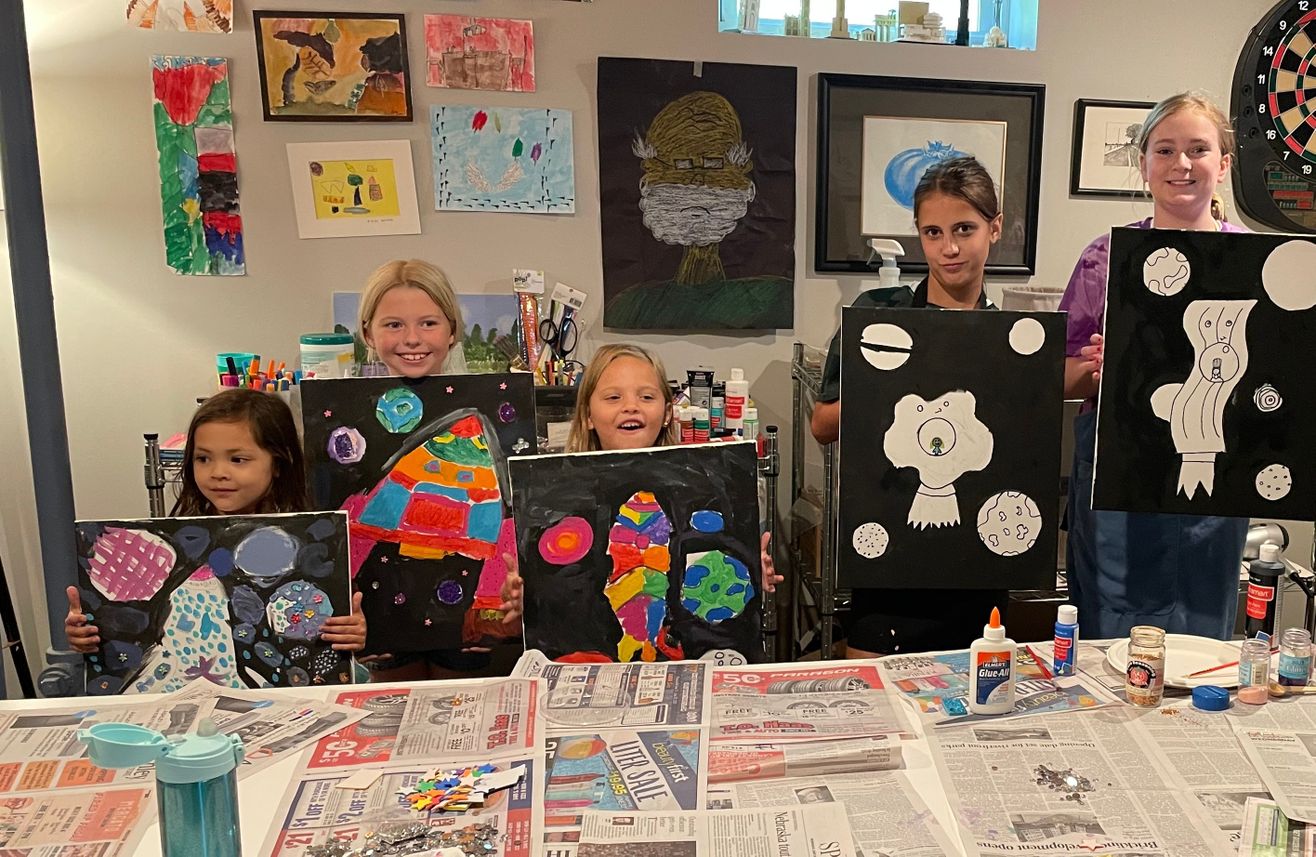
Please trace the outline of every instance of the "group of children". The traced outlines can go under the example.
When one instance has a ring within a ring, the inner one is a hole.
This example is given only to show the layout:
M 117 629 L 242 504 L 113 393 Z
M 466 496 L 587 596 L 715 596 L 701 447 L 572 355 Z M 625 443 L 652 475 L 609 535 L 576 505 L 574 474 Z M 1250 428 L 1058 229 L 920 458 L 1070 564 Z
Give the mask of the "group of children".
M 1089 637 L 1121 636 L 1134 624 L 1156 624 L 1170 631 L 1230 636 L 1246 520 L 1096 512 L 1089 505 L 1094 439 L 1094 408 L 1104 345 L 1099 332 L 1104 311 L 1108 237 L 1102 236 L 1083 251 L 1061 305 L 1069 311 L 1065 395 L 1086 400 L 1076 425 L 1076 449 L 1069 501 L 1068 584 Z M 217 393 L 197 410 L 188 429 L 182 487 L 173 515 L 225 515 L 310 511 L 303 453 L 290 411 L 279 399 L 243 388 Z M 864 292 L 854 305 L 971 309 L 994 309 L 984 292 L 984 267 L 1004 224 L 996 190 L 986 170 L 973 158 L 954 158 L 926 171 L 915 193 L 914 217 L 930 273 L 919 285 Z M 1217 107 L 1201 97 L 1183 93 L 1161 102 L 1149 115 L 1138 142 L 1141 172 L 1153 200 L 1154 216 L 1132 226 L 1238 231 L 1224 220 L 1215 189 L 1226 177 L 1234 149 L 1232 128 Z M 372 353 L 393 375 L 414 378 L 445 373 L 463 328 L 457 298 L 444 273 L 424 261 L 387 262 L 373 274 L 363 295 L 359 328 Z M 638 345 L 607 345 L 596 351 L 581 379 L 567 451 L 639 449 L 676 443 L 672 394 L 662 362 Z M 847 627 L 848 655 L 858 657 L 964 646 L 992 606 L 1005 607 L 1006 592 L 856 590 Z M 370 651 L 358 592 L 350 615 L 329 620 L 322 635 L 335 649 L 365 653 L 377 680 L 397 681 L 470 675 L 488 667 L 488 649 L 393 653 Z M 832 341 L 811 429 L 819 442 L 830 443 L 839 435 L 839 331 Z M 101 638 L 82 612 L 76 588 L 70 586 L 66 633 L 77 651 L 95 652 Z M 502 594 L 508 623 L 520 620 L 523 592 L 515 556 L 504 555 L 509 572 Z M 764 589 L 772 592 L 777 581 L 766 534 L 761 543 Z
M 171 516 L 243 515 L 312 511 L 302 447 L 290 410 L 279 397 L 248 389 L 228 389 L 207 399 L 196 411 L 187 430 L 181 491 Z M 456 294 L 441 269 L 420 260 L 396 260 L 374 271 L 362 296 L 359 328 L 372 355 L 394 375 L 415 379 L 446 372 L 463 328 Z M 568 442 L 568 452 L 640 449 L 677 443 L 672 392 L 660 360 L 638 345 L 608 345 L 597 349 L 581 380 Z M 486 648 L 389 653 L 369 649 L 360 593 L 353 594 L 351 615 L 329 618 L 320 637 L 339 651 L 361 652 L 376 681 L 401 681 L 469 676 L 488 669 L 491 654 Z M 65 631 L 71 647 L 82 653 L 94 653 L 101 643 L 98 628 L 87 621 L 76 587 L 69 587 Z M 507 623 L 518 623 L 522 613 L 523 586 L 514 556 L 503 555 L 509 573 L 502 592 Z M 761 542 L 764 589 L 771 592 L 782 578 L 776 575 L 765 534 Z
M 1075 424 L 1075 449 L 1068 502 L 1067 570 L 1070 598 L 1078 607 L 1085 636 L 1093 639 L 1126 636 L 1133 625 L 1155 625 L 1168 631 L 1229 639 L 1233 632 L 1247 519 L 1094 511 L 1090 505 L 1095 441 L 1095 409 L 1104 345 L 1100 332 L 1104 318 L 1110 236 L 1102 235 L 1083 250 L 1060 305 L 1067 313 L 1065 398 L 1085 400 Z M 921 178 L 914 196 L 915 223 L 930 273 L 916 288 L 889 288 L 866 291 L 853 305 L 953 309 L 995 309 L 984 293 L 984 270 L 991 248 L 1001 235 L 1003 219 L 994 184 L 985 169 L 973 158 L 953 158 L 932 167 Z M 1128 225 L 1138 228 L 1244 231 L 1226 222 L 1216 188 L 1225 180 L 1235 151 L 1234 129 L 1219 108 L 1202 96 L 1184 93 L 1163 100 L 1150 111 L 1138 139 L 1140 173 L 1153 202 L 1153 217 Z M 846 630 L 849 657 L 967 647 L 993 606 L 1005 609 L 1009 594 L 1000 591 L 856 590 Z M 820 443 L 835 441 L 839 435 L 840 362 L 839 331 L 831 343 L 811 430 Z

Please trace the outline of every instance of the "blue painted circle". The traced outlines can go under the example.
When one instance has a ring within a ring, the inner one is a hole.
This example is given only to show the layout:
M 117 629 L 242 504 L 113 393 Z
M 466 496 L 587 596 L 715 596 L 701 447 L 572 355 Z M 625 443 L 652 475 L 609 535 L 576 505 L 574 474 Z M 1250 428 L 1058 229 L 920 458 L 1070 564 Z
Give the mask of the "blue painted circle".
M 723 516 L 719 512 L 712 510 L 700 510 L 693 513 L 691 520 L 691 526 L 697 531 L 703 533 L 718 533 L 724 531 L 725 523 Z

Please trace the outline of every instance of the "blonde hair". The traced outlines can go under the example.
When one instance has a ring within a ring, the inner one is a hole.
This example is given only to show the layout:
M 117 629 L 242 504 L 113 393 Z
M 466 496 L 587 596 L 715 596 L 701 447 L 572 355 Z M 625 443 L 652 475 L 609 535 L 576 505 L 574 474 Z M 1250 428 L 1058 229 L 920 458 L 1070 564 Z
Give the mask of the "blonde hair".
M 452 329 L 454 347 L 460 341 L 463 329 L 459 305 L 453 288 L 446 274 L 437 266 L 419 259 L 389 261 L 377 268 L 368 279 L 361 303 L 358 329 L 363 340 L 367 342 L 370 360 L 379 359 L 367 337 L 373 318 L 384 295 L 396 287 L 409 287 L 422 290 L 440 309 L 446 317 Z
M 664 424 L 655 441 L 655 446 L 674 445 L 677 441 L 677 431 L 672 414 L 674 400 L 664 367 L 660 359 L 640 346 L 627 344 L 601 346 L 589 362 L 578 387 L 576 405 L 567 446 L 567 452 L 597 451 L 602 448 L 596 431 L 589 427 L 589 403 L 603 373 L 612 362 L 623 357 L 631 357 L 649 364 L 654 372 L 664 400 Z
M 1144 121 L 1136 141 L 1141 156 L 1145 158 L 1152 133 L 1157 126 L 1175 114 L 1186 111 L 1193 111 L 1204 117 L 1216 127 L 1221 153 L 1232 158 L 1236 155 L 1236 134 L 1227 116 L 1211 99 L 1198 93 L 1182 92 L 1163 99 L 1152 108 Z M 1211 216 L 1218 221 L 1226 221 L 1224 201 L 1218 194 L 1213 194 L 1210 207 Z

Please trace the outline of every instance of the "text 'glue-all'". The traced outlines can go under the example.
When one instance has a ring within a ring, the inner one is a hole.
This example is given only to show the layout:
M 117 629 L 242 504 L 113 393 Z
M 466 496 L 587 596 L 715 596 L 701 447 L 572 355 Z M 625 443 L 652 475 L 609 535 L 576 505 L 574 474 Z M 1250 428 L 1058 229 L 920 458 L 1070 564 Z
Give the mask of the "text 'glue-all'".
M 1059 607 L 1054 630 L 1053 655 L 1053 677 L 1073 676 L 1075 672 L 1079 630 L 1078 623 L 1078 611 L 1075 605 L 1066 604 Z
M 974 641 L 970 648 L 969 707 L 971 713 L 986 715 L 1004 714 L 1013 710 L 1015 701 L 1015 671 L 1016 643 L 1005 636 L 1005 629 L 1000 621 L 999 608 L 993 608 L 988 625 L 984 626 L 983 637 Z

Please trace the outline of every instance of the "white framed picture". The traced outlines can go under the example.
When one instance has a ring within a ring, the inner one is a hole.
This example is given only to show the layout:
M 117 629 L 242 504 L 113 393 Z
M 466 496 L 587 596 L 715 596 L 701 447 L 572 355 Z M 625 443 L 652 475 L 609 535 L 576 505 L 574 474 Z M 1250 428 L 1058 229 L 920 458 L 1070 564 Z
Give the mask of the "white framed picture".
M 385 140 L 353 142 L 297 143 L 286 145 L 299 237 L 303 239 L 421 233 L 410 140 Z
M 890 116 L 865 116 L 863 120 L 861 173 L 861 231 L 864 236 L 915 234 L 913 204 L 913 194 L 919 180 L 929 167 L 948 158 L 968 155 L 974 157 L 984 166 L 996 185 L 1000 206 L 1004 207 L 1004 200 L 1007 123 L 1003 121 L 965 120 Z
M 1139 102 L 1078 99 L 1075 103 L 1074 128 L 1070 191 L 1071 195 L 1118 197 L 1147 196 L 1138 167 L 1138 137 L 1148 113 L 1155 104 L 1148 102 Z

